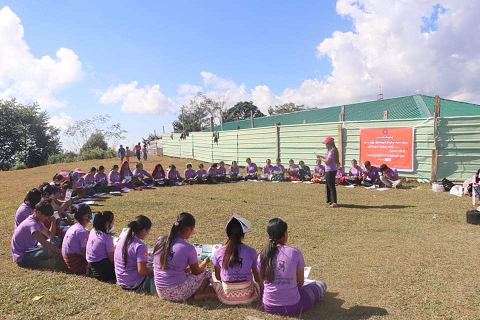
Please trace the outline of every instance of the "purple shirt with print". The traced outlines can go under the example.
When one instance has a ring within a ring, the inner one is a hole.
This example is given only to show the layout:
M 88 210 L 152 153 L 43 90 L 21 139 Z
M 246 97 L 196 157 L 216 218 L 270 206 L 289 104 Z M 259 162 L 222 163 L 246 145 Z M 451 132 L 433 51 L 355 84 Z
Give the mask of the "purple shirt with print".
M 83 178 L 79 178 L 79 180 L 77 180 L 74 184 L 75 187 L 78 188 L 82 188 L 86 186 L 86 184 L 84 178 L 82 177 Z
M 397 169 L 392 168 L 388 168 L 391 170 L 389 172 L 385 171 L 384 171 L 383 175 L 389 179 L 393 180 L 397 180 L 398 178 L 398 174 Z
M 256 164 L 252 162 L 249 166 L 248 163 L 246 167 L 246 172 L 249 174 L 255 174 L 257 171 L 257 166 Z
M 318 166 L 319 165 L 315 166 L 314 171 L 315 175 L 318 176 L 323 176 L 325 173 L 325 168 L 322 164 L 319 168 Z
M 175 170 L 175 172 L 174 172 L 170 170 L 167 173 L 167 179 L 172 180 L 179 180 L 180 178 L 179 172 Z
M 351 167 L 349 171 L 350 176 L 355 177 L 361 177 L 363 172 L 363 169 L 361 167 L 357 166 L 357 168 Z
M 371 170 L 369 170 L 365 168 L 364 171 L 364 172 L 366 176 L 367 180 L 374 182 L 379 179 L 379 168 L 375 166 L 372 165 L 370 169 Z
M 148 172 L 144 170 L 145 169 L 140 170 L 136 168 L 133 172 L 133 176 L 134 176 L 138 177 L 142 179 L 146 176 L 148 176 Z
M 201 169 L 197 170 L 196 175 L 200 177 L 205 176 L 207 173 L 208 172 L 204 169 L 199 170 Z
M 285 246 L 280 246 L 274 262 L 274 281 L 271 283 L 265 279 L 264 284 L 263 304 L 270 306 L 287 306 L 294 305 L 299 302 L 300 298 L 298 287 L 296 274 L 298 270 L 304 270 L 305 264 L 301 251 L 295 248 L 284 245 Z M 261 264 L 261 258 L 259 254 L 258 261 L 258 269 L 260 272 Z
M 196 174 L 195 170 L 191 169 L 187 169 L 184 171 L 184 175 L 186 179 L 193 179 L 196 175 Z
M 91 263 L 92 262 L 97 262 L 109 257 L 108 256 L 108 253 L 113 253 L 114 251 L 113 237 L 110 235 L 102 232 L 98 232 L 94 229 L 92 229 L 89 234 L 89 236 L 86 248 L 86 260 Z
M 273 167 L 273 171 L 280 171 L 282 174 L 285 170 L 285 167 L 282 165 L 277 165 Z
M 266 174 L 273 174 L 274 168 L 271 164 L 270 166 L 265 165 L 263 168 L 263 173 Z
M 337 169 L 336 178 L 339 178 L 345 176 L 345 172 L 343 168 L 344 167 L 341 167 Z
M 217 169 L 213 167 L 209 167 L 207 171 L 207 174 L 213 176 L 217 175 Z
M 335 149 L 333 148 L 329 150 L 325 156 L 325 171 L 327 172 L 336 171 L 337 169 L 337 161 L 338 161 L 335 157 Z
M 96 183 L 102 184 L 103 185 L 107 185 L 107 175 L 105 173 L 101 173 L 97 172 L 94 177 Z
M 238 165 L 237 167 L 230 166 L 231 175 L 233 176 L 237 176 L 239 173 L 239 169 Z
M 226 175 L 226 168 L 224 167 L 218 167 L 217 170 L 217 175 Z
M 121 237 L 115 249 L 114 260 L 115 272 L 118 285 L 123 286 L 135 287 L 141 283 L 146 278 L 138 273 L 137 262 L 148 262 L 148 248 L 138 237 L 133 236 L 127 250 L 127 265 L 124 264 L 123 255 L 123 249 L 126 237 Z
M 291 173 L 298 173 L 298 172 L 300 168 L 297 164 L 292 164 L 294 165 L 290 165 L 288 171 Z
M 184 240 L 177 237 L 172 243 L 169 254 L 168 253 L 167 263 L 168 269 L 164 270 L 160 268 L 160 253 L 155 254 L 154 259 L 154 276 L 155 286 L 158 288 L 163 288 L 176 286 L 184 283 L 187 277 L 185 270 L 188 265 L 197 263 L 198 261 L 195 247 Z
M 11 242 L 11 250 L 14 262 L 21 262 L 26 252 L 30 249 L 35 248 L 37 241 L 32 234 L 35 232 L 41 232 L 45 227 L 42 222 L 38 221 L 32 216 L 28 216 L 15 230 L 12 237 Z
M 121 177 L 119 172 L 111 171 L 110 172 L 108 178 L 109 185 L 110 184 L 120 183 L 121 181 L 120 182 Z
M 85 183 L 87 185 L 91 185 L 95 183 L 95 179 L 94 175 L 88 174 L 87 173 L 84 177 Z
M 86 248 L 89 236 L 88 232 L 80 223 L 76 223 L 68 229 L 65 234 L 64 239 L 62 245 L 62 255 L 66 256 L 67 255 L 71 255 L 75 254 L 82 255 L 82 249 Z
M 240 263 L 232 267 L 223 268 L 223 259 L 225 251 L 227 247 L 226 244 L 216 251 L 212 258 L 212 263 L 215 267 L 219 267 L 221 270 L 221 280 L 227 282 L 232 282 L 249 281 L 253 280 L 252 269 L 257 270 L 257 254 L 256 250 L 246 245 L 242 244 L 239 247 L 239 259 Z
M 15 224 L 14 229 L 16 229 L 20 224 L 22 222 L 33 213 L 34 209 L 30 208 L 30 207 L 28 204 L 24 203 L 22 203 L 19 207 L 16 212 L 15 219 Z
M 164 177 L 164 173 L 162 171 L 158 171 L 154 174 L 156 175 L 152 177 L 157 180 L 166 178 Z

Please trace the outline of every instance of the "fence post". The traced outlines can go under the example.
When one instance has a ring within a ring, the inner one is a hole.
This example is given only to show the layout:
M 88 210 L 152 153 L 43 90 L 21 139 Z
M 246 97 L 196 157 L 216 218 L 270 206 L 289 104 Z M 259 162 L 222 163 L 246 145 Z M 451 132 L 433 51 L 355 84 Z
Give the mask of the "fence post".
M 344 163 L 343 162 L 343 126 L 344 125 L 340 124 L 338 126 L 338 144 L 337 148 L 339 151 L 339 161 L 343 168 Z
M 277 159 L 280 158 L 280 134 L 279 136 L 280 126 L 279 128 L 280 123 L 275 123 L 275 128 L 274 126 L 275 132 L 275 141 L 276 153 L 276 157 Z
M 436 177 L 438 166 L 438 119 L 440 115 L 440 98 L 437 94 L 435 97 L 434 112 L 434 148 L 432 151 L 432 158 L 431 177 L 430 182 L 432 183 L 436 181 Z
M 253 110 L 251 110 L 251 128 L 254 128 L 255 126 L 254 121 Z
M 192 133 L 192 159 L 195 159 L 194 148 L 194 133 Z
M 346 106 L 342 105 L 341 110 L 341 112 L 339 116 L 339 122 L 344 122 L 345 120 L 345 107 Z
M 383 114 L 383 120 L 388 120 L 388 112 L 386 109 Z
M 210 117 L 210 124 L 211 132 L 215 131 L 214 130 L 214 118 L 212 117 Z

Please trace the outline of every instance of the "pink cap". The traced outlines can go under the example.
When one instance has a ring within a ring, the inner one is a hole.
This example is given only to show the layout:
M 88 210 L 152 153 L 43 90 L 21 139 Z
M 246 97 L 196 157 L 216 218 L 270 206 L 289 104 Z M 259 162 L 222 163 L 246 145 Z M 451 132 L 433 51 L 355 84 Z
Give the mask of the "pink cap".
M 326 144 L 332 142 L 334 142 L 334 138 L 330 136 L 329 136 L 327 137 L 326 137 L 324 141 L 321 143 Z
M 86 174 L 86 172 L 84 172 L 81 168 L 77 168 L 73 171 L 81 175 Z

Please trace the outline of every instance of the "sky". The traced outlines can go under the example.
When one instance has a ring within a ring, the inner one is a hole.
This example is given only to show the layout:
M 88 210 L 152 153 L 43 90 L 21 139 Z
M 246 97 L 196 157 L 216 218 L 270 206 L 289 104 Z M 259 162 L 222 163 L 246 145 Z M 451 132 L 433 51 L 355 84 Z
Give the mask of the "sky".
M 36 102 L 51 115 L 51 124 L 63 130 L 75 120 L 91 119 L 100 114 L 108 114 L 128 132 L 123 144 L 132 145 L 152 132 L 172 131 L 172 121 L 177 118 L 181 106 L 187 103 L 198 91 L 212 97 L 226 97 L 228 107 L 240 101 L 252 101 L 264 112 L 272 105 L 292 102 L 310 107 L 326 107 L 376 99 L 380 86 L 385 98 L 417 94 L 434 95 L 467 102 L 480 103 L 480 25 L 477 20 L 480 13 L 480 0 L 353 0 L 281 1 L 144 1 L 139 5 L 132 1 L 5 1 L 0 1 L 0 99 L 16 98 L 21 103 Z M 69 148 L 68 141 L 64 139 L 64 148 Z

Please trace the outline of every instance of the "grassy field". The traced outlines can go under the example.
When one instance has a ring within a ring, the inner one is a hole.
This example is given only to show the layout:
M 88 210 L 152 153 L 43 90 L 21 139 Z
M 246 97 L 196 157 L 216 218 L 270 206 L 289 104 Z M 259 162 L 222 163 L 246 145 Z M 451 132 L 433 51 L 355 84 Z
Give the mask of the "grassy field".
M 359 188 L 353 189 L 339 188 L 339 202 L 342 206 L 337 209 L 324 209 L 324 186 L 286 183 L 274 184 L 265 182 L 175 187 L 131 192 L 118 197 L 111 197 L 99 206 L 94 207 L 94 211 L 110 209 L 115 213 L 116 230 L 120 231 L 135 215 L 144 214 L 151 218 L 153 225 L 147 244 L 151 247 L 157 237 L 168 232 L 176 215 L 183 211 L 191 212 L 198 219 L 192 242 L 217 243 L 225 241 L 224 225 L 234 211 L 252 221 L 253 227 L 244 242 L 260 251 L 268 240 L 265 229 L 267 221 L 274 217 L 280 217 L 289 223 L 289 244 L 303 251 L 307 265 L 313 267 L 310 278 L 324 280 L 328 285 L 328 293 L 324 302 L 300 317 L 307 319 L 479 319 L 480 280 L 477 273 L 480 268 L 480 228 L 465 223 L 465 211 L 471 207 L 471 200 L 431 192 L 429 185 L 407 185 L 405 189 L 380 192 Z M 89 161 L 71 164 L 61 164 L 10 172 L 0 172 L 0 225 L 7 233 L 0 240 L 2 266 L 0 270 L 1 319 L 77 319 L 250 319 L 289 319 L 265 314 L 258 303 L 251 306 L 228 307 L 216 302 L 195 303 L 191 300 L 184 304 L 167 302 L 158 298 L 125 292 L 117 286 L 102 283 L 94 279 L 74 276 L 60 272 L 24 270 L 12 262 L 10 244 L 15 212 L 29 189 L 51 179 L 58 170 L 80 167 L 85 170 L 93 166 L 103 165 L 107 168 L 119 160 Z M 165 167 L 174 162 L 183 173 L 187 160 L 155 157 L 144 164 L 149 172 L 159 160 Z M 36 296 L 43 296 L 38 302 L 31 300 Z

